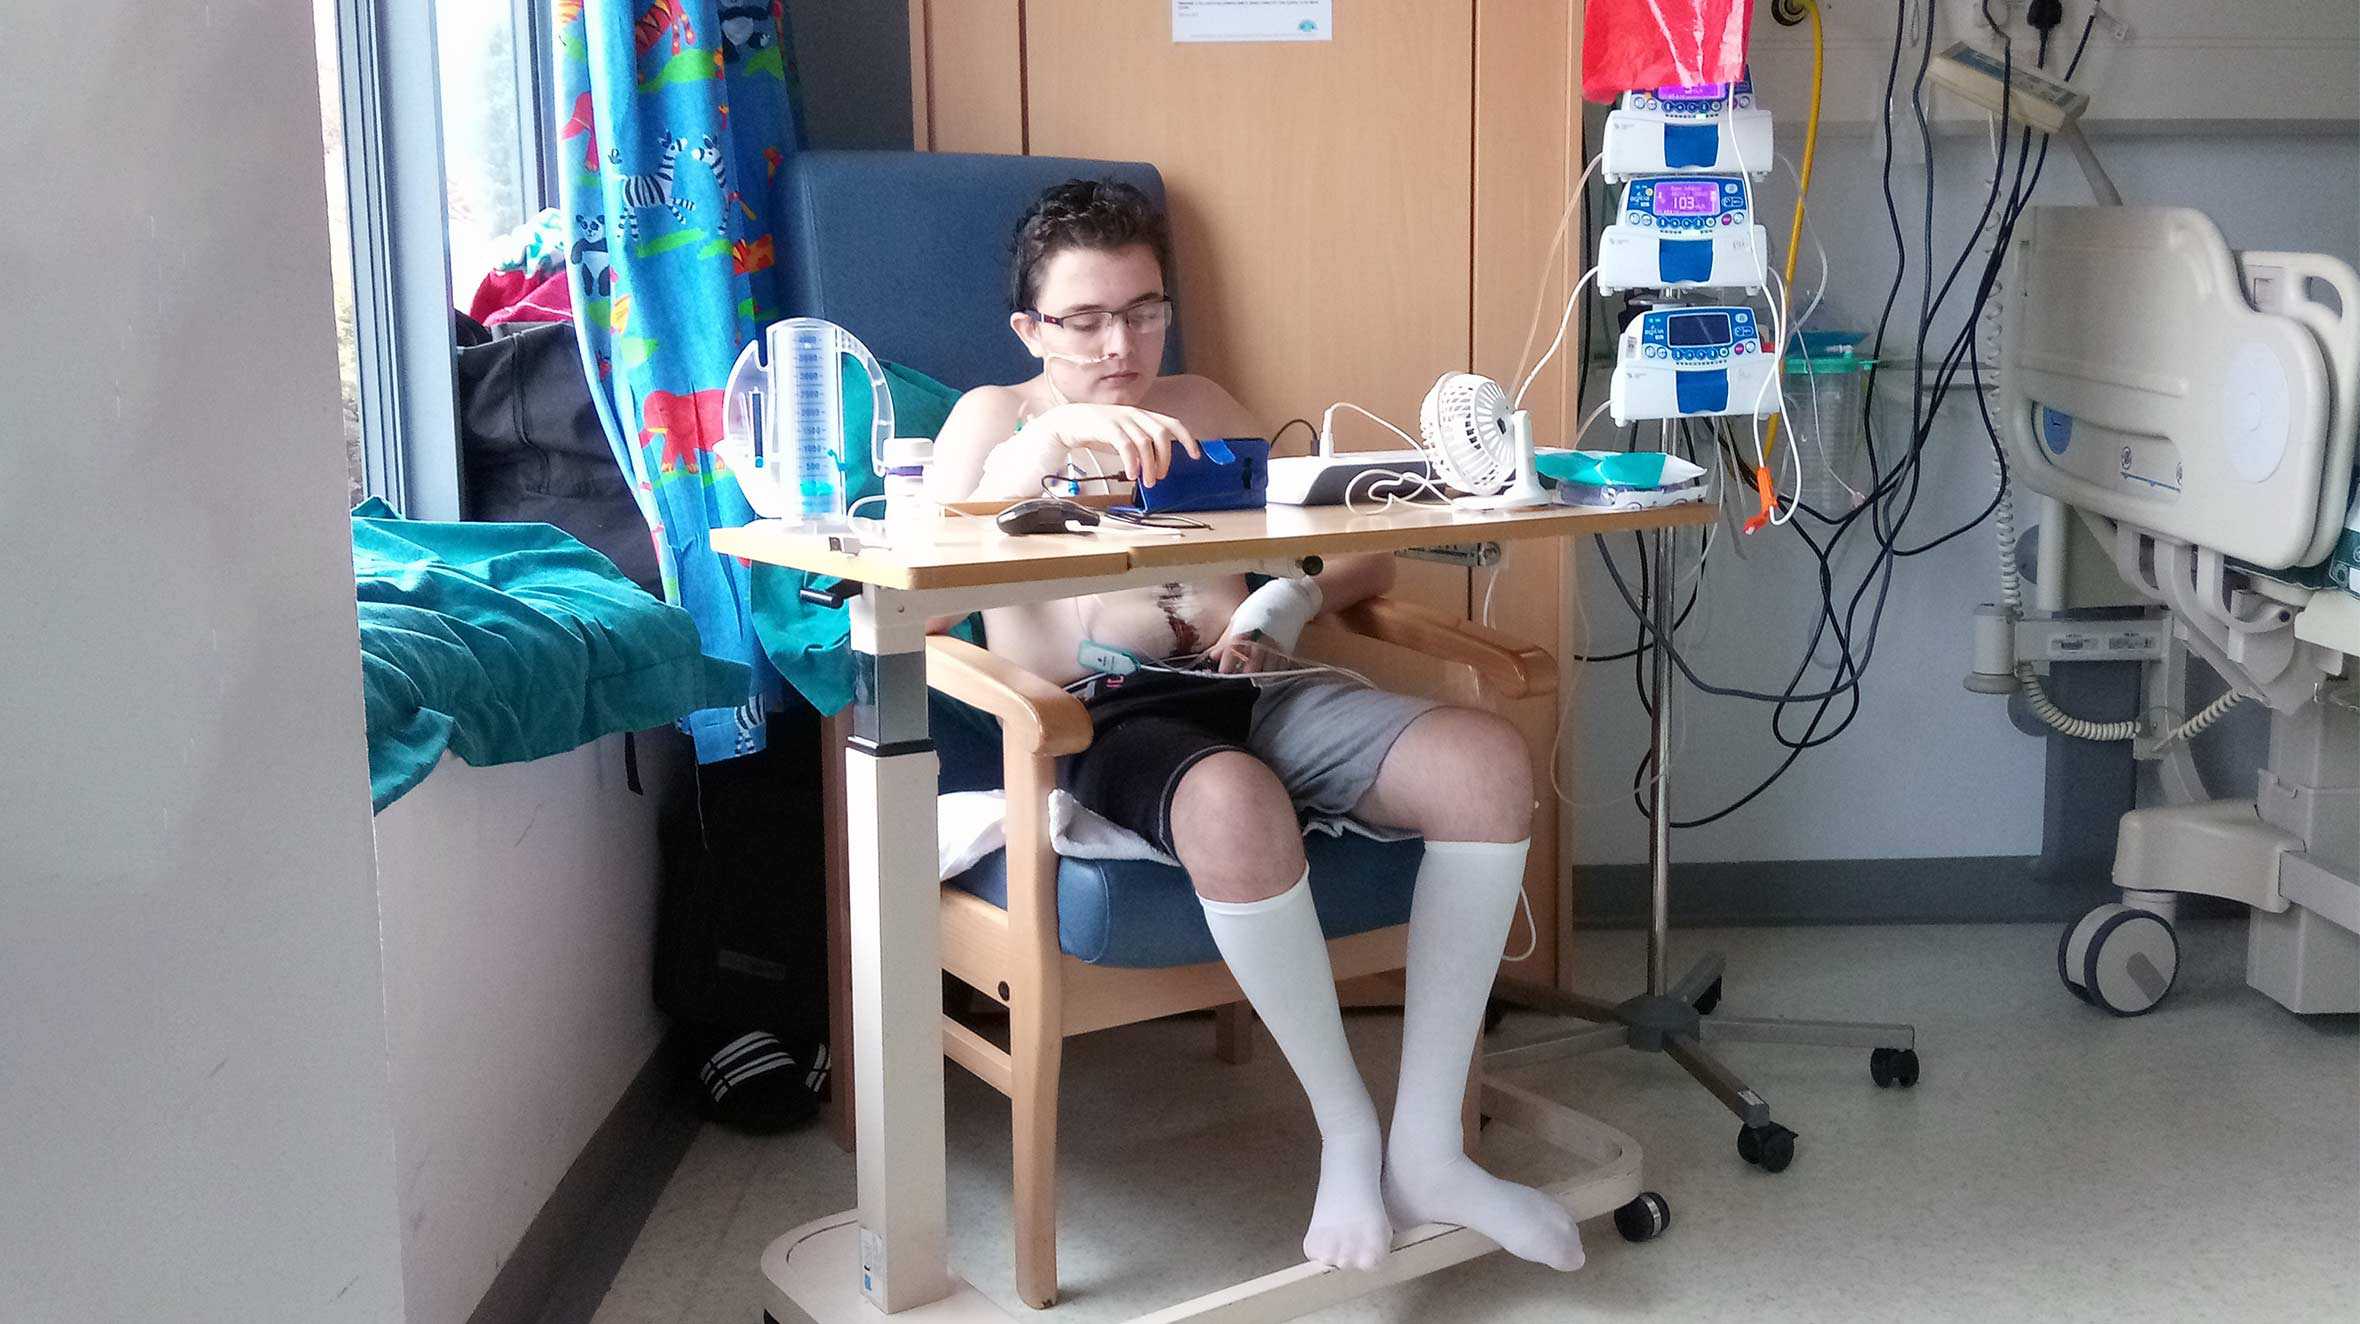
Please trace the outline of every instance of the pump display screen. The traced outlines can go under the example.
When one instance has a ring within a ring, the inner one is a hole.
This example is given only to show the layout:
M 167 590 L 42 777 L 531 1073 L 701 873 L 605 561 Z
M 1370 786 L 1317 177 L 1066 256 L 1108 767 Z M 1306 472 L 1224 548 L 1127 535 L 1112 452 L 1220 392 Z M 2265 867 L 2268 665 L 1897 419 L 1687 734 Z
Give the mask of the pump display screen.
M 1730 317 L 1725 313 L 1694 313 L 1667 317 L 1666 338 L 1671 347 L 1715 347 L 1729 344 L 1732 339 Z
M 1655 215 L 1684 217 L 1713 215 L 1718 209 L 1718 192 L 1715 184 L 1703 181 L 1689 182 L 1657 182 L 1653 191 L 1653 210 Z
M 1714 100 L 1724 97 L 1728 90 L 1727 84 L 1716 84 L 1694 85 L 1667 85 L 1657 88 L 1655 94 L 1660 100 Z

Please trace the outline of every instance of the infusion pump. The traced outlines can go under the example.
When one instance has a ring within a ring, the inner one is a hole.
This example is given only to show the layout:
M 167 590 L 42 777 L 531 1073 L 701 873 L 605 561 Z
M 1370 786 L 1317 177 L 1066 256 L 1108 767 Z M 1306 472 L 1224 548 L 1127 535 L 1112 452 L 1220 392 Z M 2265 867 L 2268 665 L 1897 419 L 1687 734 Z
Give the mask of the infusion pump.
M 1611 381 L 1610 408 L 1614 423 L 1722 415 L 1775 415 L 1780 409 L 1780 391 L 1775 382 L 1775 357 L 1759 336 L 1754 309 L 1743 306 L 1695 306 L 1665 305 L 1648 310 L 1630 323 L 1618 340 L 1618 358 Z
M 1642 175 L 1700 171 L 1739 172 L 1761 177 L 1771 170 L 1774 158 L 1772 115 L 1756 103 L 1749 74 L 1741 74 L 1738 83 L 1661 87 L 1627 92 L 1608 114 L 1602 141 L 1602 175 L 1611 183 Z
M 1616 221 L 1606 227 L 1599 244 L 1596 284 L 1604 294 L 1637 288 L 1679 289 L 1704 287 L 1758 289 L 1764 285 L 1770 256 L 1766 230 L 1754 221 L 1751 188 L 1743 176 L 1731 175 L 1640 176 L 1625 183 Z

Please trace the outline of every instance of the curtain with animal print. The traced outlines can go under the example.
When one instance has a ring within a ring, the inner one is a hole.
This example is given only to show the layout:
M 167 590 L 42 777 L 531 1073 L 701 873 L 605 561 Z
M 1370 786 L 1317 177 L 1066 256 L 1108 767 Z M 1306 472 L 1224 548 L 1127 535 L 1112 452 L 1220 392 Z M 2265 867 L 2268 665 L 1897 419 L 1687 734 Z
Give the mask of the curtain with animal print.
M 801 142 L 799 94 L 782 0 L 750 4 L 701 0 L 555 0 L 561 201 L 573 224 L 569 276 L 585 370 L 611 444 L 646 516 L 661 564 L 665 595 L 695 617 L 706 653 L 746 663 L 757 679 L 737 709 L 698 712 L 684 722 L 704 763 L 756 752 L 766 743 L 764 714 L 782 688 L 755 635 L 745 564 L 712 552 L 708 532 L 754 518 L 736 482 L 717 461 L 725 383 L 740 348 L 782 313 L 781 274 L 775 270 L 771 182 Z

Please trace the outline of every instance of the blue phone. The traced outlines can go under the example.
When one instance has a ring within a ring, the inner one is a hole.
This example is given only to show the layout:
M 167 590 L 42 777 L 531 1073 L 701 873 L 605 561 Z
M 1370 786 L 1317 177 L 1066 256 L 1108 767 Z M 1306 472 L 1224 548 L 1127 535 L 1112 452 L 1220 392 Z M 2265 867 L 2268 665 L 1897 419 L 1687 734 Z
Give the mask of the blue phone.
M 1177 448 L 1172 452 L 1170 469 L 1160 481 L 1137 487 L 1135 510 L 1143 514 L 1177 513 L 1264 508 L 1267 503 L 1271 442 L 1263 438 L 1200 439 L 1203 458 L 1196 458 Z

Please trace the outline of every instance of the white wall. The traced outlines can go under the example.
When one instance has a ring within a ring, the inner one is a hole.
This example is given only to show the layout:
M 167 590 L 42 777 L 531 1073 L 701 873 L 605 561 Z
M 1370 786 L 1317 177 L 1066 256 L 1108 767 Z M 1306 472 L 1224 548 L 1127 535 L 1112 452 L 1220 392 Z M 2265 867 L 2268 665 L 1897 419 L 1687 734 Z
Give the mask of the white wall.
M 2040 835 L 2042 744 L 2011 729 L 2000 700 L 1963 691 L 1971 607 L 1997 597 L 1989 525 L 1899 567 L 1858 721 L 1832 745 L 1807 755 L 1769 792 L 1725 821 L 1678 835 L 1674 857 L 1694 861 L 1910 857 L 2037 853 Z M 2100 134 L 2097 149 L 2127 200 L 2193 206 L 2213 216 L 2233 247 L 2317 250 L 2360 261 L 2360 139 L 2348 134 L 2115 134 Z M 1815 565 L 1788 533 L 1766 534 L 1717 548 L 1686 654 L 1708 680 L 1777 691 L 1794 664 L 1815 603 Z M 1823 133 L 1811 196 L 1811 223 L 1833 266 L 1829 303 L 1811 325 L 1870 329 L 1894 269 L 1878 173 L 1882 142 L 1870 133 Z M 1590 864 L 1643 862 L 1646 828 L 1626 793 L 1646 732 L 1627 663 L 1588 666 L 1574 733 L 1586 812 L 1577 857 Z M 1673 763 L 1675 812 L 1686 817 L 1722 807 L 1754 785 L 1784 754 L 1769 735 L 1766 707 L 1681 690 L 1685 742 Z M 1946 406 L 1928 445 L 1925 493 L 1909 527 L 1928 537 L 1980 512 L 1994 487 L 1989 446 L 1969 393 L 1960 389 Z M 1990 163 L 1988 139 L 1968 134 L 1936 140 L 1938 281 L 1970 231 Z M 1914 255 L 1887 352 L 1906 359 L 1916 314 L 1923 155 L 1904 142 L 1894 187 Z M 1635 626 L 1587 547 L 1580 558 L 1598 653 L 1629 647 Z M 2063 148 L 2053 151 L 2038 197 L 2043 203 L 2088 204 L 2092 196 Z M 1910 391 L 1899 374 L 1888 374 L 1878 436 L 1906 436 Z M 1781 257 L 1794 186 L 1784 175 L 1763 191 Z M 1763 88 L 1776 111 L 1802 104 L 1795 89 Z M 1816 285 L 1817 255 L 1806 243 L 1798 288 Z M 1801 136 L 1782 118 L 1780 151 L 1798 154 Z M 1636 568 L 1625 538 L 1617 554 L 1627 576 Z
M 304 6 L 93 3 L 12 7 L 0 53 L 1 160 L 18 206 L 0 254 L 0 707 L 0 1311 L 13 1320 L 398 1320 L 403 1313 L 385 1041 L 310 22 Z
M 519 1239 L 656 1046 L 664 1030 L 650 993 L 658 872 L 655 813 L 682 759 L 666 732 L 639 741 L 644 798 L 627 789 L 622 736 L 525 764 L 476 769 L 447 756 L 430 778 L 376 817 L 406 1296 L 411 1324 L 457 1324 L 468 1319 Z

